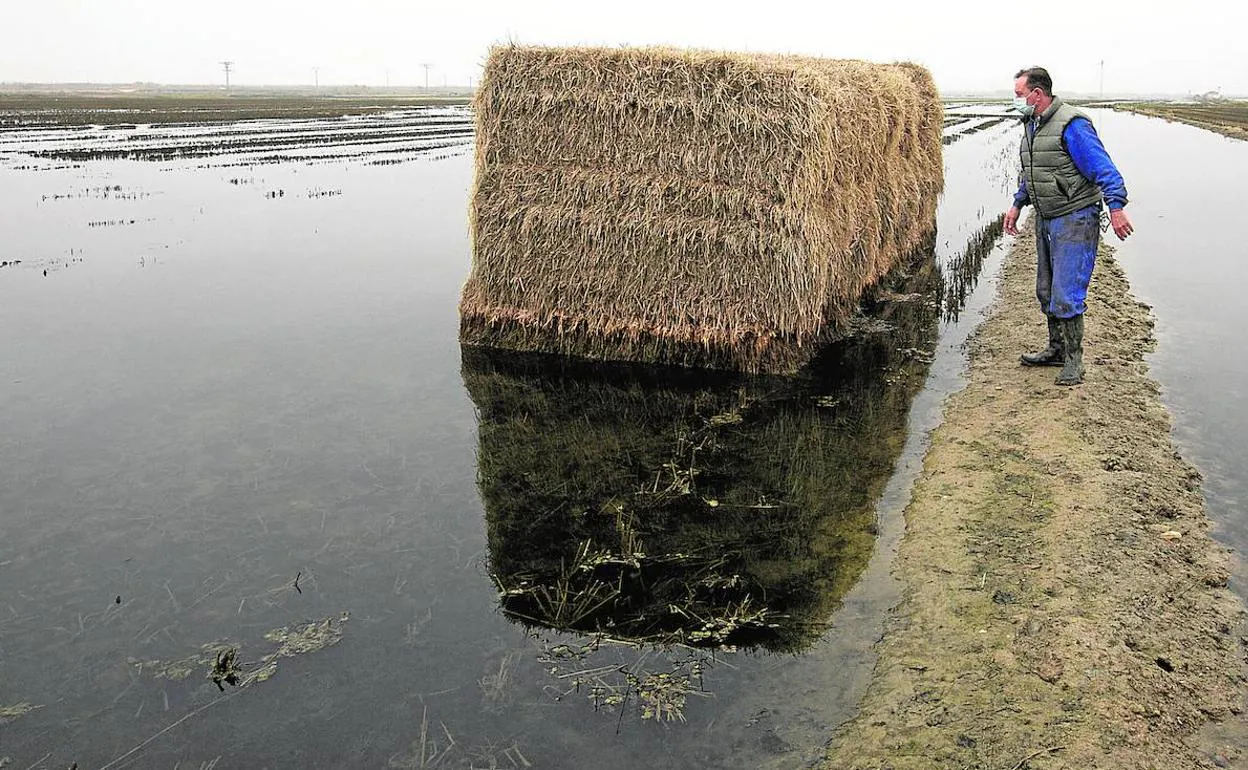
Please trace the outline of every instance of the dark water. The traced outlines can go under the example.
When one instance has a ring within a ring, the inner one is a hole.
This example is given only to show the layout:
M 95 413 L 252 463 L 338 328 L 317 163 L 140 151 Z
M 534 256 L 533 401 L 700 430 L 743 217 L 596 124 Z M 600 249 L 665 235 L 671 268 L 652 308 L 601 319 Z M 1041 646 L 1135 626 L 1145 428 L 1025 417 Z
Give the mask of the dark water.
M 773 380 L 622 367 L 592 368 L 459 350 L 455 301 L 469 261 L 464 217 L 472 164 L 462 147 L 410 149 L 421 115 L 392 117 L 401 134 L 363 148 L 332 122 L 311 122 L 312 150 L 263 121 L 207 138 L 198 128 L 132 137 L 7 132 L 0 148 L 0 263 L 0 534 L 0 708 L 29 705 L 0 719 L 0 754 L 18 766 L 467 767 L 802 766 L 855 707 L 893 590 L 887 568 L 926 433 L 959 375 L 959 346 L 988 296 L 976 279 L 999 265 L 999 252 L 963 253 L 1001 209 L 1012 146 L 1002 126 L 963 136 L 946 148 L 948 188 L 939 216 L 936 250 L 891 279 L 859 342 L 833 350 L 801 379 Z M 126 147 L 164 147 L 149 160 L 80 160 L 81 151 Z M 243 688 L 209 680 L 223 650 L 236 648 Z
M 1221 538 L 1241 555 L 1233 586 L 1243 595 L 1248 584 L 1248 567 L 1241 556 L 1248 551 L 1248 519 L 1244 515 L 1248 492 L 1248 343 L 1248 250 L 1238 227 L 1243 215 L 1238 194 L 1248 176 L 1248 144 L 1182 124 L 1100 110 L 1095 115 L 1101 135 L 1128 183 L 1129 209 L 1137 234 L 1120 247 L 1119 255 L 1137 296 L 1154 307 L 1158 344 L 1149 366 L 1163 388 L 1163 399 L 1174 415 L 1174 431 L 1181 452 L 1202 471 L 1208 508 Z

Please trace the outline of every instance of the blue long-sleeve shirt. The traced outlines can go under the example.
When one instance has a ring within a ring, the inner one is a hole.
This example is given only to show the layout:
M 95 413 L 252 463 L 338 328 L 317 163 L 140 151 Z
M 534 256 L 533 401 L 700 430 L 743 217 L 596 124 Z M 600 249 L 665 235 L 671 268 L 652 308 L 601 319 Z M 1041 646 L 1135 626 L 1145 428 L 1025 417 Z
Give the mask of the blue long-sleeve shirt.
M 1083 118 L 1075 118 L 1068 123 L 1062 134 L 1063 140 L 1075 166 L 1082 175 L 1097 184 L 1110 210 L 1122 209 L 1127 204 L 1127 193 L 1124 180 L 1109 156 L 1090 121 Z M 1031 202 L 1024 179 L 1014 197 L 1014 206 L 1021 208 Z M 1028 121 L 1024 129 L 1030 133 L 1035 131 L 1035 121 Z

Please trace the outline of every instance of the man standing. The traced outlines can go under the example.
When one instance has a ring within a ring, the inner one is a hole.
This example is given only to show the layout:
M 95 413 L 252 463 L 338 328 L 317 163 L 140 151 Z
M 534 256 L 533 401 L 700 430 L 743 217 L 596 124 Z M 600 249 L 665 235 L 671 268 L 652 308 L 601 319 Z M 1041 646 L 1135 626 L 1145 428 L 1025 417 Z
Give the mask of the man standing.
M 1031 67 L 1015 74 L 1014 107 L 1023 115 L 1024 133 L 1020 147 L 1023 174 L 1020 187 L 1004 219 L 1004 232 L 1016 236 L 1020 209 L 1029 203 L 1035 206 L 1035 226 L 1038 258 L 1036 295 L 1048 320 L 1049 343 L 1045 350 L 1021 356 L 1023 366 L 1063 366 L 1055 384 L 1072 386 L 1083 382 L 1082 344 L 1085 303 L 1099 239 L 1102 198 L 1110 211 L 1110 223 L 1119 240 L 1124 240 L 1134 231 L 1125 210 L 1127 195 L 1123 178 L 1112 162 L 1086 114 L 1053 95 L 1051 77 L 1043 67 Z

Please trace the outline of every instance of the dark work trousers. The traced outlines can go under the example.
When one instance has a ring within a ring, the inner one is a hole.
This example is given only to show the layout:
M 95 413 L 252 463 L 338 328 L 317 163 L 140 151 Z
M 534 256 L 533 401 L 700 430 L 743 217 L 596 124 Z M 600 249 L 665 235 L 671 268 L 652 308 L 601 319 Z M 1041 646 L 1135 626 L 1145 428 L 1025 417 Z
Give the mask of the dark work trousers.
M 1096 204 L 1062 216 L 1046 219 L 1036 214 L 1037 273 L 1036 296 L 1044 313 L 1063 319 L 1083 314 L 1086 309 L 1086 298 L 1100 235 L 1100 204 Z

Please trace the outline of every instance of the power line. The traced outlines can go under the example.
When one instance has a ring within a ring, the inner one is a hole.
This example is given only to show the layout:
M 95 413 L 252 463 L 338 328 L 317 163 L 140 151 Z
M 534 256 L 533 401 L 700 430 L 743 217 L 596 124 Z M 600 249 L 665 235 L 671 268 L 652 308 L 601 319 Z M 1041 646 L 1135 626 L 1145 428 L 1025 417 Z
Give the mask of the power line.
M 230 75 L 234 61 L 222 61 L 221 64 L 223 68 L 225 76 L 225 87 L 228 92 L 230 86 Z

